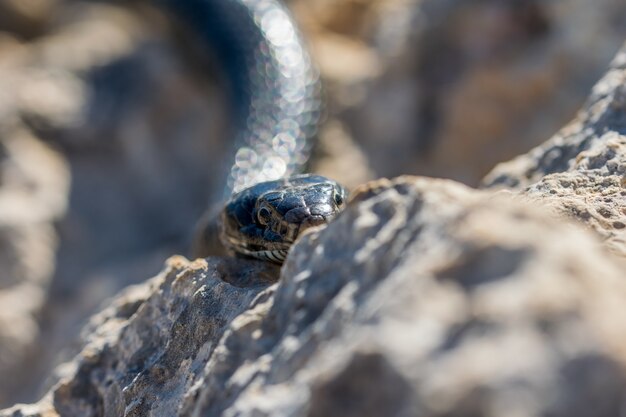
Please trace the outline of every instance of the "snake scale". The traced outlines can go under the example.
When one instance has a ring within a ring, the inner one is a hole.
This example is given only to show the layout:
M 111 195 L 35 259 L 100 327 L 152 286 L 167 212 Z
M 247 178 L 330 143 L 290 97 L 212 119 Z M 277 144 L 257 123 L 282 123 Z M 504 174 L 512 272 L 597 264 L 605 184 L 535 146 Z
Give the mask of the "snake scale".
M 318 175 L 300 174 L 309 157 L 321 114 L 321 88 L 318 76 L 289 12 L 281 3 L 275 0 L 155 0 L 160 5 L 174 13 L 197 34 L 203 42 L 215 52 L 229 79 L 230 88 L 234 96 L 234 114 L 237 131 L 227 172 L 219 217 L 213 216 L 213 221 L 217 221 L 221 241 L 229 253 L 280 263 L 285 259 L 289 247 L 303 230 L 330 220 L 343 208 L 346 192 L 344 188 L 334 181 Z

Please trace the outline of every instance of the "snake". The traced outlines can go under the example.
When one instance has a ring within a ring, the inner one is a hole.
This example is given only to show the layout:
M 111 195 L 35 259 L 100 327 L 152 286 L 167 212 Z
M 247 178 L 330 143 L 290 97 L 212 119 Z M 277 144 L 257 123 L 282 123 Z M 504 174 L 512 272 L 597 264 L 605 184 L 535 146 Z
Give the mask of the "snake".
M 222 246 L 232 255 L 255 258 L 279 264 L 283 263 L 291 246 L 305 230 L 329 222 L 344 208 L 347 190 L 335 181 L 320 175 L 302 173 L 310 156 L 322 114 L 321 85 L 319 77 L 292 17 L 286 7 L 277 0 L 153 0 L 169 10 L 198 35 L 201 42 L 213 51 L 224 70 L 233 99 L 233 115 L 236 131 L 231 154 L 226 158 L 223 193 L 215 198 L 220 215 L 209 214 L 211 225 L 204 228 L 203 237 L 217 230 Z

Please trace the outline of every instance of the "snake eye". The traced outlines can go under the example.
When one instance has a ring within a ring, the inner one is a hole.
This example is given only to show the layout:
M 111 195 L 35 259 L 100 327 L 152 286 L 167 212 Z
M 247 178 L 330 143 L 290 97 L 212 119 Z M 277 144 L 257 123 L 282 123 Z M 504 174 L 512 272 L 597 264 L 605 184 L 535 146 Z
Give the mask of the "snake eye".
M 269 223 L 271 219 L 271 214 L 270 210 L 266 207 L 261 207 L 257 212 L 257 218 L 259 223 L 263 225 L 265 225 Z
M 337 206 L 339 207 L 344 203 L 344 199 L 342 195 L 340 193 L 336 192 L 335 192 L 334 196 L 334 200 Z

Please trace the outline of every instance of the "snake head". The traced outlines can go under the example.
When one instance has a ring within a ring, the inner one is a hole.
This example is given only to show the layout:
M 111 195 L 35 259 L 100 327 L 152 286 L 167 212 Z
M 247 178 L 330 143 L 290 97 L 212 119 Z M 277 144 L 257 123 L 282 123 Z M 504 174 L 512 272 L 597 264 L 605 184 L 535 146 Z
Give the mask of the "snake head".
M 304 230 L 329 222 L 343 209 L 347 195 L 346 190 L 336 182 L 320 175 L 305 174 L 257 184 L 232 196 L 221 213 L 220 238 L 227 249 L 237 254 L 274 262 L 279 264 L 283 262 L 290 247 Z

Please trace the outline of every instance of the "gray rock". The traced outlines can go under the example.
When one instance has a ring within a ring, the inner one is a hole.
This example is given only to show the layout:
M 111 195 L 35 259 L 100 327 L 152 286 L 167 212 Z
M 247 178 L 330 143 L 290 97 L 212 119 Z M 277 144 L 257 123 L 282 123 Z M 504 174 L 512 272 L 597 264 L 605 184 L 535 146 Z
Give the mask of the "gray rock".
M 626 11 L 623 0 L 523 0 L 295 0 L 291 0 L 297 15 L 310 32 L 314 53 L 329 91 L 331 116 L 338 118 L 366 153 L 376 176 L 394 176 L 407 173 L 449 178 L 474 185 L 498 163 L 509 159 L 541 143 L 572 118 L 626 37 Z
M 621 231 L 626 223 L 623 201 L 624 53 L 596 89 L 578 120 L 543 147 L 494 172 L 487 184 L 510 186 L 522 193 L 476 191 L 452 182 L 405 177 L 368 184 L 357 192 L 347 211 L 328 227 L 309 233 L 294 247 L 282 271 L 261 263 L 231 259 L 188 260 L 174 256 L 156 278 L 125 290 L 85 326 L 79 354 L 55 370 L 52 387 L 40 402 L 0 411 L 0 416 L 280 415 L 337 416 L 615 416 L 624 409 L 626 351 L 624 347 L 626 284 L 623 279 L 624 261 L 605 250 L 607 246 L 621 256 L 626 254 Z M 26 55 L 30 71 L 13 71 L 0 102 L 4 130 L 60 136 L 74 155 L 103 142 L 97 116 L 82 113 L 86 103 L 106 104 L 108 100 L 89 102 L 90 76 L 97 61 L 118 76 L 119 64 L 131 63 L 144 38 L 126 26 L 136 20 L 123 13 L 110 21 L 90 13 L 90 24 L 71 26 Z M 50 313 L 41 307 L 52 269 L 55 236 L 49 224 L 66 211 L 66 177 L 41 175 L 43 199 L 30 201 L 43 211 L 17 210 L 25 219 L 19 233 L 13 223 L 0 230 L 3 269 L 1 284 L 11 296 L 0 317 L 0 383 L 12 389 L 27 372 L 26 362 L 38 340 L 54 354 L 57 345 L 40 336 L 34 315 Z M 83 296 L 110 292 L 116 284 L 144 280 L 146 269 L 108 265 L 90 270 L 88 282 L 109 288 L 77 294 L 75 300 L 91 299 Z M 121 143 L 151 129 L 143 113 L 130 113 L 130 121 L 115 126 L 113 138 Z M 143 166 L 149 156 L 130 145 L 122 150 L 132 165 Z M 169 213 L 187 209 L 177 195 L 162 206 L 147 205 Z M 89 47 L 94 28 L 120 42 Z M 0 194 L 14 177 L 1 147 L 3 160 Z M 592 233 L 562 219 L 563 215 L 582 220 L 604 238 L 604 244 Z M 83 174 L 100 174 L 102 165 L 85 163 Z M 140 49 L 161 64 L 161 49 Z M 51 101 L 31 100 L 34 85 Z M 71 45 L 89 54 L 68 54 L 60 45 Z M 143 174 L 159 184 L 164 177 L 149 170 Z M 93 262 L 69 251 L 65 259 Z M 101 111 L 126 116 L 115 105 Z M 63 71 L 39 72 L 40 67 L 60 67 Z M 146 72 L 157 78 L 170 72 Z M 103 195 L 103 201 L 115 201 L 114 195 Z M 29 190 L 38 181 L 24 181 Z M 143 252 L 139 262 L 151 260 Z M 63 297 L 52 304 L 63 307 Z M 69 337 L 62 331 L 54 339 Z M 68 278 L 67 288 L 77 284 Z
M 193 65 L 182 63 L 182 54 L 169 38 L 168 27 L 149 13 L 141 18 L 136 11 L 113 5 L 50 0 L 18 1 L 1 2 L 0 9 L 0 277 L 0 407 L 11 405 L 17 400 L 33 400 L 45 377 L 75 340 L 86 319 L 101 308 L 101 303 L 128 285 L 156 273 L 169 255 L 185 251 L 195 222 L 206 207 L 212 176 L 222 169 L 220 163 L 212 163 L 209 153 L 219 158 L 226 122 L 223 97 L 210 74 L 192 78 Z M 44 19 L 46 31 L 32 38 L 3 23 L 17 12 L 24 12 L 24 18 Z M 198 62 L 205 58 L 188 51 Z M 3 30 L 14 30 L 14 36 L 4 34 Z
M 26 364 L 37 363 L 39 358 L 37 345 L 40 335 L 40 327 L 37 318 L 44 308 L 55 265 L 55 252 L 58 243 L 54 223 L 65 213 L 67 191 L 69 187 L 69 174 L 62 157 L 38 138 L 15 126 L 5 125 L 5 132 L 10 132 L 0 140 L 0 376 L 0 404 L 9 403 L 31 376 L 33 367 Z
M 600 234 L 612 250 L 621 255 L 626 255 L 626 196 L 624 176 L 626 172 L 626 84 L 626 45 L 613 61 L 606 75 L 596 84 L 585 106 L 574 120 L 548 141 L 524 155 L 520 156 L 509 162 L 498 165 L 486 178 L 484 182 L 486 187 L 516 189 L 529 198 L 539 200 L 559 213 L 582 222 Z
M 591 234 L 504 195 L 495 196 L 446 181 L 405 177 L 364 186 L 343 214 L 327 228 L 307 234 L 293 249 L 275 284 L 277 270 L 261 263 L 212 258 L 192 262 L 173 257 L 159 276 L 120 295 L 109 308 L 93 318 L 86 330 L 83 352 L 59 371 L 60 381 L 34 409 L 17 406 L 0 413 L 4 416 L 59 414 L 65 416 L 125 415 L 324 416 L 419 416 L 487 415 L 613 416 L 622 408 L 625 385 L 623 337 L 626 321 L 612 319 L 626 314 L 626 283 L 623 279 L 624 262 L 606 253 Z

